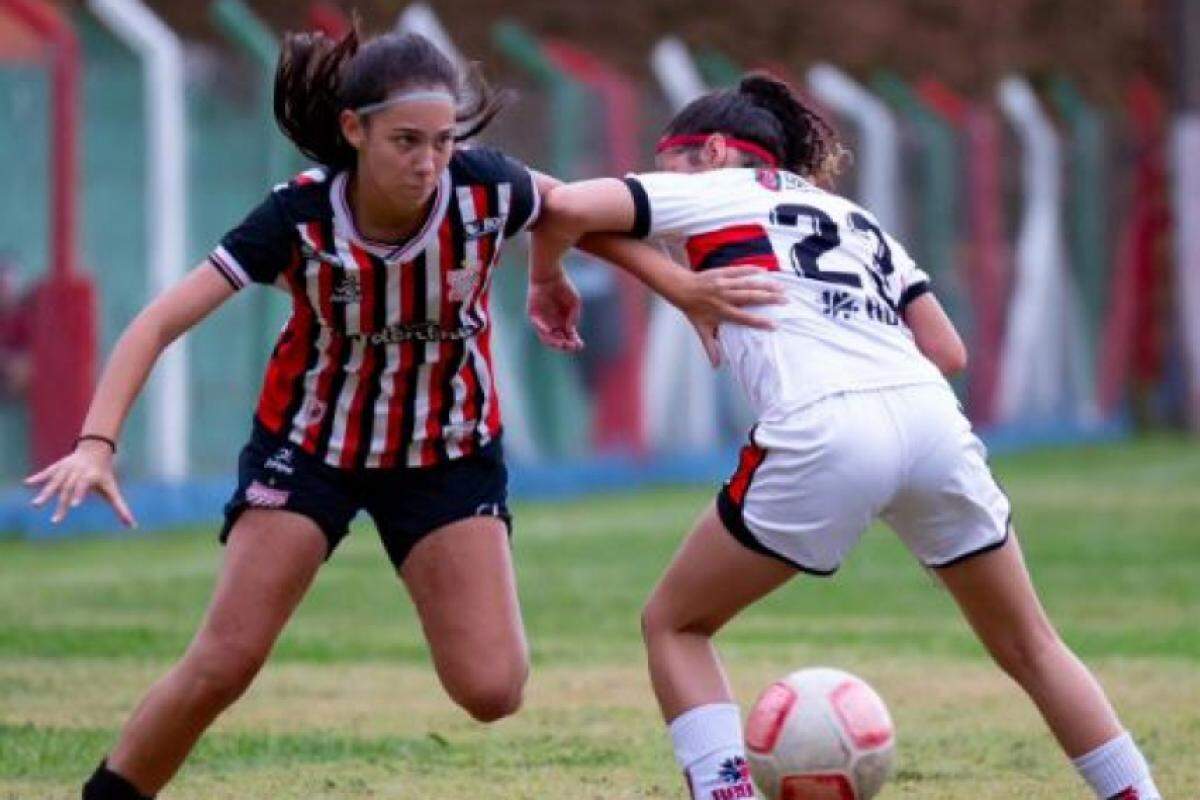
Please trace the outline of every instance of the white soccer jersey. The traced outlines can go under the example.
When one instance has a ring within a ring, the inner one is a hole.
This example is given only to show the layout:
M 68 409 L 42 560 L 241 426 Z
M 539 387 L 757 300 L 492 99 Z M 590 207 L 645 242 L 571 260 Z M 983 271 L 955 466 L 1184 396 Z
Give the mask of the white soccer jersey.
M 776 321 L 776 331 L 762 331 L 736 325 L 722 324 L 719 335 L 724 354 L 759 420 L 774 419 L 834 393 L 925 383 L 945 383 L 938 369 L 919 352 L 901 314 L 907 304 L 929 289 L 929 280 L 897 241 L 882 231 L 874 217 L 851 201 L 821 189 L 791 173 L 772 170 L 724 169 L 691 174 L 654 172 L 626 178 L 637 208 L 636 234 L 665 244 L 673 255 L 696 271 L 731 265 L 755 265 L 774 274 L 786 287 L 787 304 L 755 309 Z

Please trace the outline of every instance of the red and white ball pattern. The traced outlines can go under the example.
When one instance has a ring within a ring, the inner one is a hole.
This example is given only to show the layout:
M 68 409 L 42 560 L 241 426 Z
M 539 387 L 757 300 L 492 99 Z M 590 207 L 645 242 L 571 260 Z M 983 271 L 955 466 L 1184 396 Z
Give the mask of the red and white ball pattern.
M 892 772 L 895 733 L 888 709 L 877 693 L 864 681 L 844 671 L 830 668 L 815 668 L 798 671 L 769 686 L 756 701 L 746 724 L 747 756 L 756 786 L 770 800 L 868 800 L 876 795 Z

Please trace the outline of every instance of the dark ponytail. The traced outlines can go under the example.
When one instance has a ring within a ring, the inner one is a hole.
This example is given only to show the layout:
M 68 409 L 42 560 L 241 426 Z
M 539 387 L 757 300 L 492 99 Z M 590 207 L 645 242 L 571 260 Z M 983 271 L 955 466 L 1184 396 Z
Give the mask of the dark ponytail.
M 285 36 L 275 76 L 274 93 L 274 114 L 282 131 L 304 155 L 318 163 L 335 168 L 348 167 L 356 161 L 356 152 L 342 134 L 339 116 L 344 107 L 339 100 L 342 75 L 346 62 L 359 51 L 359 36 L 357 22 L 338 42 L 322 33 L 290 33 Z
M 393 92 L 416 88 L 445 88 L 458 102 L 456 141 L 461 141 L 480 133 L 504 107 L 510 95 L 491 90 L 474 63 L 463 72 L 427 38 L 413 33 L 389 33 L 362 43 L 357 19 L 348 32 L 338 41 L 320 33 L 286 34 L 275 75 L 274 112 L 280 128 L 302 153 L 316 162 L 335 169 L 351 168 L 356 162 L 357 153 L 341 133 L 340 113 L 385 101 Z
M 722 133 L 758 146 L 774 156 L 781 167 L 819 182 L 826 182 L 836 175 L 846 152 L 832 128 L 821 116 L 802 102 L 785 83 L 765 73 L 756 72 L 744 75 L 736 89 L 719 90 L 703 96 L 687 106 L 669 124 L 666 131 L 668 137 Z M 762 161 L 750 155 L 751 161 Z

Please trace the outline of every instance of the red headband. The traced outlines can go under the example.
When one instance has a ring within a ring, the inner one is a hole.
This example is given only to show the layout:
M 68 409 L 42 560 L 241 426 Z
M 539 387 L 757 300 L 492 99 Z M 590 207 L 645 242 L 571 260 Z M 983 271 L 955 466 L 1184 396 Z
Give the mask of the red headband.
M 730 148 L 748 153 L 757 157 L 763 161 L 771 168 L 777 168 L 779 159 L 769 151 L 757 144 L 722 133 L 727 143 Z M 678 135 L 661 138 L 656 147 L 656 153 L 661 153 L 671 148 L 692 146 L 704 144 L 712 134 L 704 134 Z

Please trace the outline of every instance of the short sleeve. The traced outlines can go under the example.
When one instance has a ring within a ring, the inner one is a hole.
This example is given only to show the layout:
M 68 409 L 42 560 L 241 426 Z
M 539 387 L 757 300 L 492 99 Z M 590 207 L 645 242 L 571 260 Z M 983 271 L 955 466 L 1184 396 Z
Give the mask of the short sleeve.
M 455 185 L 461 188 L 465 186 L 487 187 L 489 192 L 498 193 L 499 205 L 497 216 L 504 216 L 503 233 L 506 239 L 530 228 L 537 220 L 541 207 L 541 203 L 534 172 L 521 162 L 492 147 L 486 146 L 472 146 L 459 149 L 450 163 L 451 176 Z
M 235 289 L 240 289 L 251 283 L 272 284 L 291 262 L 295 251 L 293 230 L 285 214 L 277 191 L 273 192 L 238 225 L 227 233 L 209 256 L 209 261 Z
M 889 235 L 886 240 L 892 256 L 893 266 L 899 281 L 900 293 L 898 304 L 898 309 L 902 312 L 908 304 L 922 295 L 932 290 L 930 277 L 926 272 L 919 268 L 903 246 L 899 242 Z
M 705 187 L 697 182 L 696 176 L 688 174 L 659 172 L 627 175 L 624 180 L 632 195 L 635 208 L 635 223 L 631 234 L 639 238 L 668 238 L 681 236 L 710 210 L 706 203 Z
M 503 156 L 504 168 L 511 186 L 510 206 L 505 227 L 505 238 L 514 236 L 535 224 L 539 215 L 541 204 L 534 173 L 524 164 L 506 155 Z

